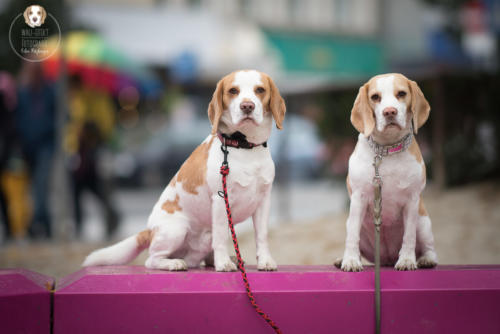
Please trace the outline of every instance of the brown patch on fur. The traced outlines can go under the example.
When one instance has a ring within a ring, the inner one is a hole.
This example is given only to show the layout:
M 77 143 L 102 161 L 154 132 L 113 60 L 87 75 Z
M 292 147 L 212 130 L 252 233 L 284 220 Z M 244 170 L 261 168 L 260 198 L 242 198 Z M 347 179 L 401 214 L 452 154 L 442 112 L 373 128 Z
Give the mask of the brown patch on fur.
M 428 213 L 424 205 L 424 202 L 422 196 L 420 196 L 419 204 L 419 208 L 418 212 L 420 216 L 428 216 Z
M 408 150 L 409 153 L 414 156 L 417 161 L 417 162 L 422 163 L 423 161 L 422 155 L 418 145 L 415 139 L 414 137 Z
M 414 156 L 418 163 L 420 163 L 422 166 L 422 177 L 425 183 L 426 177 L 426 166 L 423 160 L 422 154 L 416 141 L 414 137 L 413 140 L 408 150 L 409 153 Z
M 262 85 L 265 89 L 265 92 L 261 94 L 257 93 L 255 94 L 261 99 L 263 106 L 269 106 L 264 110 L 270 111 L 272 114 L 276 124 L 276 127 L 281 130 L 282 128 L 282 124 L 284 120 L 286 112 L 286 106 L 284 100 L 281 96 L 279 90 L 270 76 L 262 72 L 259 72 L 261 76 Z M 258 86 L 255 86 L 254 89 L 255 90 Z
M 430 112 L 430 106 L 428 102 L 424 96 L 423 93 L 416 82 L 411 80 L 408 80 L 411 92 L 411 110 L 413 114 L 413 129 L 415 134 L 417 134 L 418 130 L 427 120 L 429 116 Z
M 206 179 L 208 152 L 215 137 L 213 135 L 208 143 L 203 143 L 197 147 L 181 167 L 177 175 L 176 182 L 181 182 L 184 190 L 189 193 L 194 195 L 198 194 L 196 188 L 206 183 Z
M 179 195 L 177 194 L 174 201 L 168 200 L 163 203 L 162 208 L 165 211 L 170 214 L 172 214 L 176 211 L 181 211 L 182 208 L 180 207 L 179 202 Z
M 375 118 L 373 114 L 373 110 L 370 104 L 368 96 L 370 89 L 370 84 L 372 80 L 369 81 L 369 82 L 360 87 L 358 94 L 356 98 L 352 109 L 350 118 L 351 122 L 356 129 L 367 137 L 371 134 L 375 126 Z
M 350 185 L 349 175 L 347 175 L 346 182 L 347 189 L 349 194 L 350 197 L 352 193 L 352 189 Z
M 234 78 L 236 72 L 232 72 L 224 77 L 218 82 L 211 101 L 208 108 L 208 116 L 210 121 L 212 125 L 212 134 L 216 134 L 218 127 L 220 119 L 224 110 L 226 110 L 230 103 L 232 99 L 238 96 L 238 94 L 233 95 L 229 91 L 233 86 Z M 237 88 L 239 93 L 239 87 L 235 87 L 233 88 Z
M 148 230 L 141 231 L 138 235 L 137 233 L 136 239 L 137 243 L 140 248 L 145 248 L 149 246 L 154 235 L 154 231 L 148 229 Z

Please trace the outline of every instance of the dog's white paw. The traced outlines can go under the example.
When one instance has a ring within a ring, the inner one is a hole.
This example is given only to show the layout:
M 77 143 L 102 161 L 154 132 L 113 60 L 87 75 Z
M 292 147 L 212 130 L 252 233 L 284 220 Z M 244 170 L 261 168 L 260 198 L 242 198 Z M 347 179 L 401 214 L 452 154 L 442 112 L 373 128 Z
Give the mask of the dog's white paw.
M 145 264 L 147 268 L 154 269 L 173 271 L 184 271 L 188 269 L 188 267 L 185 261 L 181 259 L 167 259 L 164 258 L 160 259 L 148 259 Z
M 437 257 L 435 253 L 433 252 L 431 253 L 427 253 L 423 255 L 418 259 L 417 264 L 418 268 L 432 268 L 436 266 L 437 266 L 438 262 L 437 261 Z
M 342 260 L 344 260 L 340 257 L 341 258 L 337 258 L 334 262 L 334 264 L 333 262 L 334 266 L 340 269 L 342 265 Z
M 400 271 L 415 270 L 417 269 L 417 264 L 414 256 L 400 256 L 398 260 L 395 265 L 395 269 Z
M 171 259 L 159 257 L 149 257 L 145 263 L 145 267 L 149 269 L 165 270 L 172 271 L 184 271 L 188 269 L 186 262 L 182 259 Z
M 223 261 L 222 263 L 217 263 L 217 261 L 216 260 L 215 267 L 216 271 L 221 272 L 227 272 L 236 271 L 237 269 L 237 267 L 228 257 L 227 261 Z
M 359 256 L 344 256 L 341 266 L 341 270 L 345 271 L 354 272 L 358 272 L 363 270 L 363 267 L 360 259 Z
M 168 270 L 175 271 L 184 271 L 188 269 L 187 263 L 184 260 L 180 259 L 172 259 L 167 266 Z
M 271 256 L 262 256 L 258 258 L 258 262 L 257 266 L 258 270 L 263 271 L 276 271 L 277 269 L 277 264 Z

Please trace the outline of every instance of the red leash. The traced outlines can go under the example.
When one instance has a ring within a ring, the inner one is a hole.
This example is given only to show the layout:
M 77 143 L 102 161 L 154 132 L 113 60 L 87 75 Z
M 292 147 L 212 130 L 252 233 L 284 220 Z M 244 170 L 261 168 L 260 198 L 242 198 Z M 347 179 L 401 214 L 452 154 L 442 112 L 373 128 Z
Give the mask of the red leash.
M 267 314 L 261 309 L 257 303 L 251 290 L 249 282 L 246 273 L 243 260 L 240 253 L 238 243 L 233 224 L 230 206 L 229 203 L 228 196 L 226 179 L 229 172 L 229 168 L 227 160 L 228 151 L 224 139 L 223 145 L 220 147 L 224 154 L 224 160 L 220 169 L 220 172 L 222 176 L 223 193 L 223 197 L 225 202 L 228 221 L 228 223 L 231 233 L 234 247 L 238 262 L 238 268 L 241 273 L 249 300 L 256 311 L 274 330 L 277 333 L 283 333 L 279 328 Z

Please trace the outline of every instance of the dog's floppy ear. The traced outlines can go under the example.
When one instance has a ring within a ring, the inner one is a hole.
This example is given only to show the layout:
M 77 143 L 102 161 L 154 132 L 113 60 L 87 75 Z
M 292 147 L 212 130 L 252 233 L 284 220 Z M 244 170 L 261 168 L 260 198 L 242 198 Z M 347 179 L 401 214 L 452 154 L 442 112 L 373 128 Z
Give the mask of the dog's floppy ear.
M 430 106 L 416 82 L 408 79 L 411 92 L 411 108 L 413 115 L 413 125 L 414 133 L 417 134 L 418 130 L 427 120 L 429 116 L 430 112 Z
M 45 8 L 41 7 L 40 6 L 42 14 L 41 21 L 40 23 L 43 24 L 46 18 L 47 14 Z
M 210 121 L 212 125 L 212 134 L 216 134 L 221 116 L 223 111 L 223 78 L 217 84 L 216 89 L 214 93 L 211 101 L 208 108 L 208 116 Z
M 25 10 L 23 14 L 25 21 L 26 24 L 30 25 L 29 17 L 27 16 L 30 14 L 28 14 L 31 7 L 32 6 L 28 6 Z
M 356 129 L 367 137 L 372 133 L 375 126 L 375 121 L 372 110 L 369 104 L 368 99 L 368 84 L 364 84 L 359 90 L 358 94 L 355 100 L 351 113 L 351 122 Z
M 275 121 L 277 128 L 281 130 L 286 111 L 286 106 L 284 100 L 281 96 L 279 90 L 273 81 L 270 77 L 266 75 L 269 84 L 270 90 L 270 94 L 269 107 Z

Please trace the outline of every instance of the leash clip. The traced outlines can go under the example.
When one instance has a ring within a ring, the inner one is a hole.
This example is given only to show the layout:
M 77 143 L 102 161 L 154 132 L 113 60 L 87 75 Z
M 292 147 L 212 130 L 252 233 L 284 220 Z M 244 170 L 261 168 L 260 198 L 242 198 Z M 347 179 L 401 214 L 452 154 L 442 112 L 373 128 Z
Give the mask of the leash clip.
M 376 185 L 382 185 L 382 178 L 380 174 L 379 173 L 379 167 L 382 161 L 382 155 L 380 154 L 376 154 L 378 155 L 375 155 L 373 164 L 375 172 L 374 174 L 375 174 L 373 178 L 373 184 Z
M 221 146 L 221 151 L 223 152 L 224 156 L 223 162 L 222 165 L 224 166 L 228 166 L 228 162 L 227 158 L 229 153 L 227 148 L 226 139 L 227 138 L 223 137 L 223 142 Z

